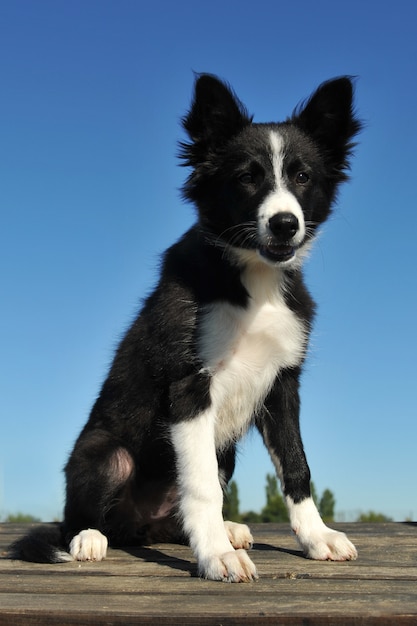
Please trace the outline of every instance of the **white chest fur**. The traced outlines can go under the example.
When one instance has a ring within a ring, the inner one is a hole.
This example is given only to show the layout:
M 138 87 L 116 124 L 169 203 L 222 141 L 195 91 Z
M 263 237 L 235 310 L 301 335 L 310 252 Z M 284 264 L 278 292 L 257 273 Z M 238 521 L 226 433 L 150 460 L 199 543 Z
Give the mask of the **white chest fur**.
M 299 365 L 305 352 L 306 335 L 302 321 L 287 307 L 280 286 L 280 277 L 275 269 L 262 265 L 247 270 L 242 280 L 250 296 L 249 306 L 244 309 L 225 303 L 212 304 L 205 310 L 200 328 L 199 353 L 205 369 L 209 371 L 212 377 L 210 390 L 212 405 L 216 418 L 216 446 L 221 448 L 231 440 L 240 438 L 248 427 L 253 416 L 262 405 L 279 371 L 284 368 Z

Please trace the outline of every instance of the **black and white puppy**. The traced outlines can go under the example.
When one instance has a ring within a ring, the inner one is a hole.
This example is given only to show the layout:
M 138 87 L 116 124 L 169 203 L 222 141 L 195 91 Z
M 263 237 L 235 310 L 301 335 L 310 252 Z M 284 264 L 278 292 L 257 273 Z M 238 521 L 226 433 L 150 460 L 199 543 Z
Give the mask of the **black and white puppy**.
M 183 189 L 184 197 L 196 205 L 198 222 L 165 253 L 159 283 L 120 344 L 108 376 L 65 468 L 67 489 L 64 523 L 57 529 L 37 529 L 14 545 L 11 555 L 34 561 L 99 560 L 105 558 L 107 545 L 122 546 L 155 540 L 188 541 L 196 555 L 200 575 L 213 580 L 244 581 L 257 578 L 256 568 L 245 551 L 253 542 L 248 526 L 222 521 L 223 489 L 233 475 L 236 443 L 253 424 L 260 431 L 281 482 L 293 531 L 308 558 L 342 560 L 357 558 L 356 549 L 344 534 L 330 529 L 323 523 L 310 494 L 310 475 L 299 431 L 299 376 L 305 357 L 315 306 L 303 282 L 301 267 L 319 226 L 328 217 L 340 183 L 346 179 L 354 138 L 361 126 L 354 113 L 352 81 L 346 76 L 325 83 L 283 123 L 255 123 L 229 87 L 212 75 L 198 76 L 191 108 L 183 123 L 190 142 L 181 144 L 181 158 L 192 169 Z

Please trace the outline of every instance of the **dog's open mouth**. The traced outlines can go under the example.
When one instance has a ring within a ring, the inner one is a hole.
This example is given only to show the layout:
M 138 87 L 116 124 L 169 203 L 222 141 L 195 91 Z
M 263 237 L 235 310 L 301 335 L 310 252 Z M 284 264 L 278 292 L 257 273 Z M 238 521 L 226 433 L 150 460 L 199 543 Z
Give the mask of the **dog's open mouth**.
M 271 242 L 267 244 L 260 247 L 259 250 L 260 255 L 269 260 L 275 262 L 282 262 L 290 260 L 295 254 L 296 248 L 288 244 L 280 244 Z

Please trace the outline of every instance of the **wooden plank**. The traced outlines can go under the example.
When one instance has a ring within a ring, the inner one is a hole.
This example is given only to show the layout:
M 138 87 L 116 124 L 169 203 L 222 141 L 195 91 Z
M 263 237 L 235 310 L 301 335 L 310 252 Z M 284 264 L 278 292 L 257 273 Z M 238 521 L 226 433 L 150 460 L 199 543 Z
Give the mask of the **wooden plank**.
M 258 593 L 253 593 L 236 586 L 222 592 L 205 593 L 203 589 L 192 594 L 186 592 L 178 593 L 171 592 L 161 593 L 156 597 L 154 593 L 106 593 L 63 594 L 40 594 L 35 596 L 6 594 L 2 597 L 1 615 L 9 617 L 9 623 L 19 623 L 17 618 L 29 615 L 40 615 L 45 614 L 59 616 L 60 623 L 82 618 L 101 623 L 119 617 L 129 618 L 129 623 L 135 616 L 135 623 L 146 623 L 151 617 L 161 623 L 183 622 L 187 620 L 193 624 L 201 618 L 226 620 L 230 623 L 257 623 L 263 618 L 291 617 L 304 619 L 306 615 L 314 616 L 318 623 L 322 623 L 324 618 L 349 618 L 378 617 L 391 614 L 393 618 L 413 613 L 415 621 L 415 595 L 413 607 L 410 596 L 411 591 L 409 582 L 393 585 L 371 585 L 364 594 L 354 582 L 334 590 L 329 584 L 311 586 L 301 581 L 281 581 L 280 585 L 270 586 L 269 592 L 264 589 Z M 395 593 L 397 609 L 392 611 L 392 597 Z
M 110 550 L 108 559 L 101 563 L 67 563 L 55 565 L 43 565 L 0 559 L 0 625 L 41 624 L 46 626 L 58 622 L 63 625 L 100 624 L 238 624 L 327 625 L 384 626 L 417 624 L 417 524 L 391 524 L 373 525 L 343 525 L 359 549 L 359 560 L 351 563 L 334 563 L 309 561 L 302 556 L 286 525 L 254 525 L 255 547 L 251 554 L 260 572 L 260 581 L 252 584 L 233 585 L 201 580 L 196 577 L 196 566 L 190 550 L 185 546 L 162 545 L 124 550 Z M 0 553 L 28 528 L 18 525 L 0 525 Z

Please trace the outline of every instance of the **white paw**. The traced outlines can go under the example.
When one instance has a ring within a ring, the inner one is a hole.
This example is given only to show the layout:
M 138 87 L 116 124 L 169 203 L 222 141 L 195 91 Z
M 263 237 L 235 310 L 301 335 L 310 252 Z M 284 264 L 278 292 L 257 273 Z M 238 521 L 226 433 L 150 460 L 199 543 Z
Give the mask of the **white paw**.
M 357 558 L 357 552 L 355 547 L 348 539 L 344 533 L 333 530 L 327 527 L 322 520 L 316 507 L 311 497 L 305 499 L 297 504 L 292 501 L 291 497 L 286 497 L 292 528 L 304 552 L 308 558 L 319 560 L 329 560 L 338 561 L 353 560 Z
M 108 543 L 107 539 L 100 531 L 92 529 L 82 531 L 72 539 L 69 547 L 70 553 L 74 560 L 83 561 L 102 561 L 106 556 Z
M 256 567 L 243 549 L 227 552 L 218 556 L 212 556 L 199 565 L 199 572 L 202 577 L 212 580 L 219 580 L 227 582 L 249 582 L 258 579 Z
M 224 524 L 227 535 L 229 540 L 232 544 L 233 548 L 238 549 L 242 548 L 247 550 L 253 548 L 253 537 L 248 526 L 244 524 L 237 523 L 230 521 L 225 521 Z
M 336 531 L 324 526 L 324 529 L 319 532 L 316 531 L 303 536 L 300 533 L 297 537 L 307 557 L 316 560 L 329 560 L 336 561 L 355 560 L 357 557 L 357 550 L 344 533 Z

